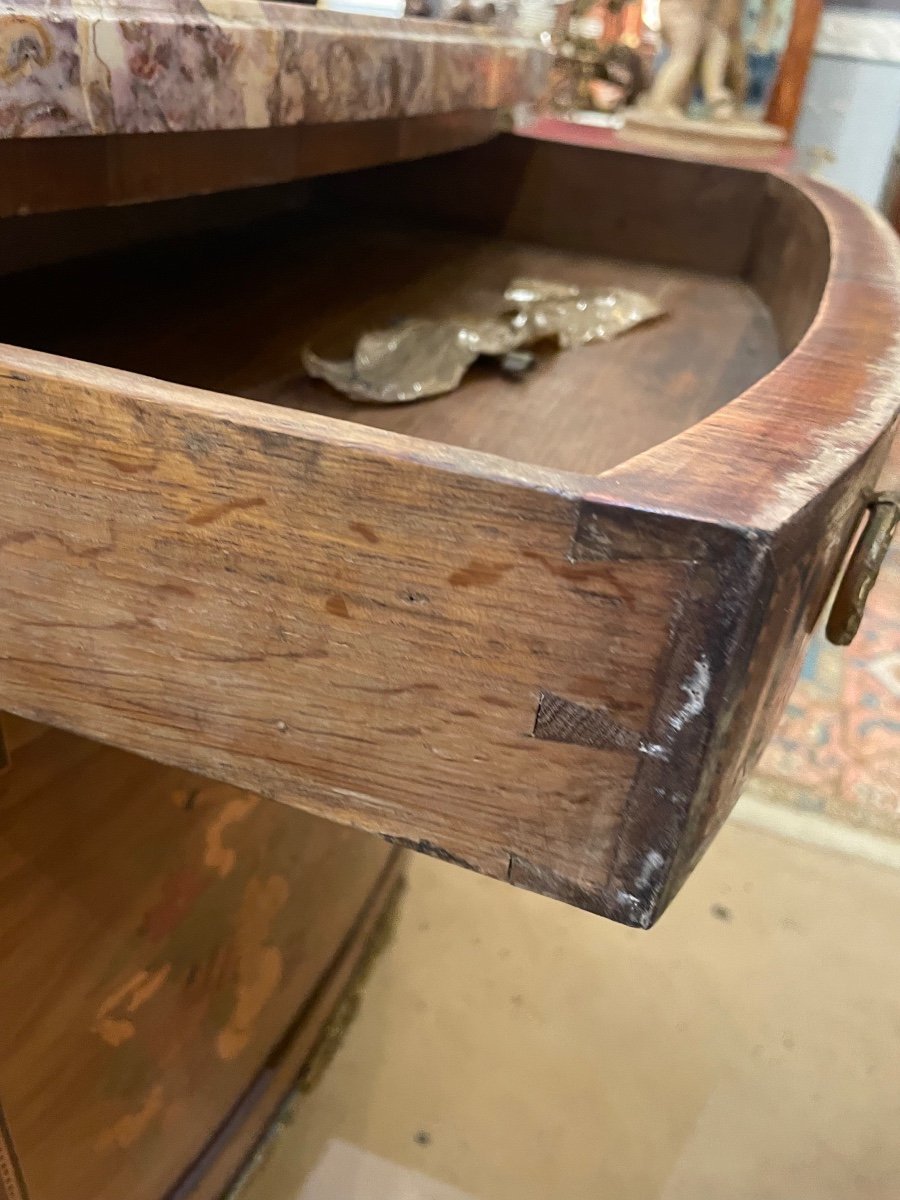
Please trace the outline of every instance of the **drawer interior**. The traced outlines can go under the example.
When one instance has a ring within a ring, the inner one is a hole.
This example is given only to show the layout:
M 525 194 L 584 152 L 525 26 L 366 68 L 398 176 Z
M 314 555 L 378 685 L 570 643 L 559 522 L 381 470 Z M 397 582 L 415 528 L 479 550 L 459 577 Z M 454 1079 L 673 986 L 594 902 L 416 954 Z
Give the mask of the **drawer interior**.
M 154 209 L 104 213 L 78 235 L 92 254 L 7 260 L 0 338 L 65 358 L 4 349 L 3 701 L 5 708 L 286 802 L 642 927 L 653 922 L 728 809 L 851 535 L 857 497 L 878 466 L 871 439 L 887 429 L 867 390 L 887 361 L 886 291 L 849 272 L 807 344 L 833 260 L 816 189 L 764 173 L 583 150 L 514 136 L 446 156 L 315 180 L 292 194 L 290 204 L 213 227 L 204 201 L 178 235 L 160 238 Z M 418 313 L 493 309 L 510 277 L 522 274 L 637 287 L 659 297 L 669 314 L 619 341 L 548 356 L 521 385 L 478 368 L 448 397 L 393 408 L 352 406 L 302 373 L 302 348 L 342 354 L 362 329 Z M 714 425 L 604 479 L 540 471 L 601 472 L 732 402 Z M 244 401 L 74 365 L 75 358 L 251 398 Z M 885 245 L 851 209 L 848 244 L 873 263 Z M 520 462 L 487 461 L 432 446 L 474 447 Z M 842 211 L 824 194 L 826 218 L 843 237 Z M 848 271 L 849 253 L 835 246 L 835 277 Z M 826 397 L 823 381 L 835 375 L 843 391 Z M 375 424 L 405 434 L 402 440 L 364 429 Z M 739 397 L 768 371 L 751 403 Z
M 0 329 L 4 341 L 311 412 L 554 468 L 596 474 L 677 433 L 733 399 L 775 366 L 815 310 L 821 271 L 813 253 L 803 295 L 786 307 L 770 268 L 773 252 L 756 242 L 762 212 L 773 201 L 761 174 L 683 165 L 682 200 L 676 204 L 670 192 L 629 202 L 634 182 L 615 175 L 633 157 L 537 143 L 523 167 L 518 160 L 526 139 L 509 139 L 437 160 L 316 181 L 295 211 L 218 232 L 204 231 L 23 272 L 16 277 L 17 312 Z M 300 353 L 305 343 L 336 357 L 351 350 L 356 334 L 409 316 L 496 311 L 505 284 L 519 274 L 587 285 L 622 285 L 659 299 L 667 315 L 612 342 L 541 355 L 537 369 L 517 383 L 477 363 L 455 393 L 406 405 L 368 405 L 350 402 L 303 372 Z M 466 188 L 480 187 L 487 163 L 500 187 L 466 196 Z M 704 237 L 705 206 L 729 225 Z M 658 241 L 663 227 L 672 245 Z M 791 223 L 779 207 L 781 226 Z M 763 225 L 767 237 L 778 222 Z

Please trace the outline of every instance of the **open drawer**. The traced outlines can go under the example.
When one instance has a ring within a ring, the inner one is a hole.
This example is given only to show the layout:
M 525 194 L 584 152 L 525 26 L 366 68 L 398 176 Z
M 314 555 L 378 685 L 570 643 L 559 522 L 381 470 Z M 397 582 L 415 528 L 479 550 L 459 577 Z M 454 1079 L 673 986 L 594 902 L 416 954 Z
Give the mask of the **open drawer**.
M 25 272 L 6 282 L 17 312 L 5 314 L 0 357 L 0 553 L 0 707 L 221 779 L 636 926 L 652 924 L 727 814 L 770 727 L 865 510 L 885 456 L 900 394 L 900 253 L 889 229 L 851 200 L 829 189 L 758 172 L 601 152 L 507 135 L 472 150 L 315 181 L 291 217 Z M 357 331 L 404 314 L 445 312 L 498 292 L 514 274 L 632 285 L 661 298 L 669 316 L 614 343 L 561 353 L 519 384 L 475 369 L 456 393 L 410 406 L 352 405 L 302 373 L 300 348 L 330 331 Z

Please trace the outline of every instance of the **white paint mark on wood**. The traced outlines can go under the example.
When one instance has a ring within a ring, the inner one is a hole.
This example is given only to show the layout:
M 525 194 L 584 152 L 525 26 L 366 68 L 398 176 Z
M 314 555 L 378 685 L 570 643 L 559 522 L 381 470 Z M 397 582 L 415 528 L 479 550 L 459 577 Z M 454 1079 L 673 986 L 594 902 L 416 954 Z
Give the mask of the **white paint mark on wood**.
M 368 794 L 348 789 L 335 787 L 331 787 L 329 792 L 347 798 L 361 801 L 381 807 L 383 803 L 375 797 Z
M 687 723 L 702 712 L 711 682 L 711 675 L 708 660 L 704 654 L 695 663 L 690 676 L 680 687 L 685 697 L 685 702 L 670 718 L 670 725 L 679 732 Z
M 665 759 L 668 758 L 668 752 L 665 746 L 658 743 L 648 742 L 641 741 L 639 748 L 639 752 L 653 758 Z
M 636 880 L 636 890 L 641 891 L 650 886 L 653 879 L 665 864 L 665 858 L 657 851 L 651 849 L 645 856 L 641 868 Z

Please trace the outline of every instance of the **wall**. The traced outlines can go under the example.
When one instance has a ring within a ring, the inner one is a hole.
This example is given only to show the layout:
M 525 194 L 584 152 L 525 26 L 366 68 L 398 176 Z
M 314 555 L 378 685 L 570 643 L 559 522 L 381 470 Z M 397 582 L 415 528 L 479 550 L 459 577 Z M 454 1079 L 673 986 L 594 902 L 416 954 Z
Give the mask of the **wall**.
M 848 190 L 874 206 L 881 198 L 895 140 L 900 130 L 900 0 L 894 0 L 894 11 L 887 10 L 891 0 L 879 0 L 879 11 L 874 11 L 863 2 L 856 7 L 829 8 L 825 11 L 808 80 L 804 105 L 794 138 L 801 167 Z

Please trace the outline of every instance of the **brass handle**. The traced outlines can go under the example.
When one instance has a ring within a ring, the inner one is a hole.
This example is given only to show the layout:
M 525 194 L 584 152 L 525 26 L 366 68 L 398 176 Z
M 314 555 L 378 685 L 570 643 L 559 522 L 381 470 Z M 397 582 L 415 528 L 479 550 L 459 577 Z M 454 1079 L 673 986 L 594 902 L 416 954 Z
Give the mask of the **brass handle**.
M 894 532 L 900 520 L 900 493 L 880 493 L 869 504 L 867 522 L 846 566 L 835 596 L 826 627 L 826 635 L 829 641 L 838 646 L 847 645 L 853 640 L 860 626 L 867 599 L 888 550 Z

